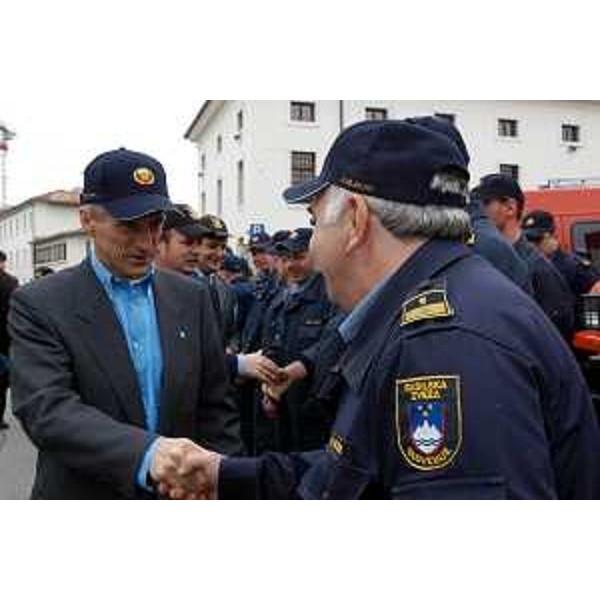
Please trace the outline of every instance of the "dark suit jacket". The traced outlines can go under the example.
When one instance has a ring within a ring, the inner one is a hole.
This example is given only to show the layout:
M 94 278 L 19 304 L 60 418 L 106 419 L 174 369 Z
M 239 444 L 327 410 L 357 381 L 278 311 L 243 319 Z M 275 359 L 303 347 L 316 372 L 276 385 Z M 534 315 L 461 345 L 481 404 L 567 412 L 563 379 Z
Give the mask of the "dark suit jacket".
M 0 354 L 7 356 L 10 342 L 7 329 L 7 319 L 10 297 L 14 291 L 18 286 L 18 280 L 14 277 L 4 271 L 0 270 Z
M 8 320 L 11 338 L 13 410 L 39 451 L 37 471 L 32 494 L 33 498 L 134 498 L 143 496 L 135 482 L 139 465 L 147 449 L 157 436 L 145 430 L 145 417 L 135 371 L 128 351 L 125 337 L 111 303 L 89 264 L 85 263 L 22 287 L 13 296 Z M 215 323 L 208 291 L 185 277 L 158 270 L 154 280 L 154 291 L 163 352 L 164 374 L 161 398 L 160 435 L 172 437 L 187 437 L 224 454 L 241 452 L 238 411 L 228 394 L 228 383 L 220 334 Z

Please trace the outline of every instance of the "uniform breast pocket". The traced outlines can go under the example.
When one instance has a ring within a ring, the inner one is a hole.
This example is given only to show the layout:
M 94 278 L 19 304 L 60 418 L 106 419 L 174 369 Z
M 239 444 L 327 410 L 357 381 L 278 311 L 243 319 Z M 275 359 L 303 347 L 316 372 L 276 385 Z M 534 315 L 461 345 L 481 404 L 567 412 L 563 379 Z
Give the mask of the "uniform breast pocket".
M 319 319 L 314 319 L 312 320 L 308 319 L 303 321 L 298 330 L 299 336 L 300 339 L 308 341 L 316 341 L 320 338 L 323 328 L 323 321 Z
M 505 480 L 500 477 L 464 477 L 460 478 L 424 479 L 398 484 L 391 489 L 391 498 L 399 500 L 499 500 L 507 499 Z

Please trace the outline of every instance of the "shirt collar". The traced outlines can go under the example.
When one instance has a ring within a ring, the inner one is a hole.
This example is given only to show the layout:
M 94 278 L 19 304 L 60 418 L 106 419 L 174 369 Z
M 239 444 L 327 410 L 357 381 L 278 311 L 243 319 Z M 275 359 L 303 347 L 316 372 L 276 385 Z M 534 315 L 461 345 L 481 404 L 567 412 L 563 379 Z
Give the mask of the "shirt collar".
M 354 339 L 358 332 L 366 314 L 367 314 L 381 293 L 383 289 L 394 273 L 391 273 L 382 280 L 364 297 L 359 302 L 342 322 L 338 328 L 338 331 L 347 345 Z
M 116 285 L 127 285 L 131 286 L 140 285 L 146 285 L 152 282 L 155 273 L 155 269 L 154 265 L 151 265 L 149 271 L 142 277 L 140 279 L 134 280 L 123 279 L 112 273 L 108 267 L 102 262 L 98 258 L 95 251 L 95 247 L 92 245 L 90 252 L 90 261 L 93 269 L 101 284 L 105 287 L 111 288 Z

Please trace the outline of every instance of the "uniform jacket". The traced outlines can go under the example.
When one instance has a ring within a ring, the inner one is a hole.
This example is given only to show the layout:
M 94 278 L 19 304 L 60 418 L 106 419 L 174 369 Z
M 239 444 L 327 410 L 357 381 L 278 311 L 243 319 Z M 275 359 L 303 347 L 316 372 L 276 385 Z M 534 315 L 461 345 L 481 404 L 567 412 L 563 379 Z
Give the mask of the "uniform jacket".
M 389 280 L 366 315 L 356 338 L 349 344 L 339 364 L 342 401 L 326 451 L 292 455 L 270 454 L 255 461 L 224 460 L 220 475 L 220 494 L 225 497 L 241 494 L 258 497 L 354 498 L 600 498 L 600 435 L 587 388 L 571 352 L 535 302 L 460 243 L 437 240 L 425 245 Z
M 32 493 L 33 498 L 111 499 L 140 497 L 135 484 L 137 470 L 147 449 L 158 435 L 145 431 L 145 416 L 135 372 L 128 350 L 125 337 L 111 303 L 89 264 L 85 263 L 25 286 L 13 295 L 8 322 L 13 342 L 11 347 L 13 410 L 39 451 L 36 475 Z M 208 290 L 183 276 L 158 270 L 153 281 L 155 301 L 161 337 L 164 371 L 160 408 L 160 434 L 172 437 L 187 437 L 222 452 L 235 453 L 240 451 L 238 412 L 227 394 L 228 384 L 219 332 L 214 320 L 205 317 L 212 314 Z

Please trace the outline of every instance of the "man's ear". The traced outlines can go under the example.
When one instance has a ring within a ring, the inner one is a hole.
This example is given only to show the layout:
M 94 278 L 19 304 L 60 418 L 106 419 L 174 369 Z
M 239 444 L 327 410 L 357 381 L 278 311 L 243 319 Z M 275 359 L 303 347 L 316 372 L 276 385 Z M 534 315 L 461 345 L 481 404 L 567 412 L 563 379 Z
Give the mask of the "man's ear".
M 347 199 L 348 207 L 346 212 L 348 220 L 346 224 L 350 232 L 349 239 L 346 246 L 346 250 L 350 252 L 354 250 L 358 247 L 363 244 L 370 230 L 370 211 L 365 197 L 352 195 Z
M 95 230 L 94 221 L 93 217 L 89 208 L 81 208 L 79 213 L 81 226 L 92 239 L 95 235 Z

